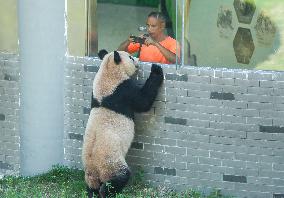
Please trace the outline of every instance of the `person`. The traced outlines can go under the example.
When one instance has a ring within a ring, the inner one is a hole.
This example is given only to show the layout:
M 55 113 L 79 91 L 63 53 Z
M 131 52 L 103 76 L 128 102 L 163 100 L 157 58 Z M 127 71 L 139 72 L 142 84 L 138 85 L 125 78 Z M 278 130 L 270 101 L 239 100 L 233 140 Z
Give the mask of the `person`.
M 166 20 L 164 15 L 160 12 L 152 12 L 148 15 L 146 23 L 147 29 L 148 34 L 142 35 L 140 37 L 142 40 L 142 42 L 137 42 L 133 36 L 129 36 L 128 39 L 121 43 L 117 50 L 125 51 L 131 54 L 138 52 L 138 57 L 140 61 L 149 62 L 153 62 L 169 64 L 179 62 L 180 52 L 180 48 L 179 44 L 176 40 L 169 36 L 164 33 L 165 29 Z

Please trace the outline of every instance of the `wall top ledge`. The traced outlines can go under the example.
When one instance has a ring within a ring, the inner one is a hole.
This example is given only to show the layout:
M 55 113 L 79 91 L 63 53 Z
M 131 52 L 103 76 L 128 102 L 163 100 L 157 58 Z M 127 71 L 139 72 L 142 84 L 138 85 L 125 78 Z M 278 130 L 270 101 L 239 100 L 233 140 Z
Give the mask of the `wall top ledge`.
M 163 68 L 165 73 L 171 73 L 179 75 L 185 75 L 183 74 L 191 75 L 204 76 L 202 75 L 213 77 L 226 77 L 230 73 L 244 76 L 246 77 L 242 79 L 268 80 L 275 81 L 284 81 L 284 71 L 261 70 L 236 69 L 224 68 L 216 68 L 205 66 L 194 66 L 186 65 L 180 68 L 176 69 L 176 65 L 172 64 L 161 64 Z M 73 62 L 84 64 L 91 66 L 98 67 L 101 61 L 98 57 L 87 57 L 69 56 L 69 54 L 66 58 L 68 63 L 69 62 Z M 140 66 L 145 70 L 150 70 L 152 63 L 146 62 L 139 62 Z M 235 75 L 231 75 L 233 79 Z

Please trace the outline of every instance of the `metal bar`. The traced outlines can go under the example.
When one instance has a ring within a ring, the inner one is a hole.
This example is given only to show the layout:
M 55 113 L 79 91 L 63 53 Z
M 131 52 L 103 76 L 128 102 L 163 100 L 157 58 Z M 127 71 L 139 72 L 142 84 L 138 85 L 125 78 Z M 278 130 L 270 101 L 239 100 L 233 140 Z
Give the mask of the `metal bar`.
M 184 54 L 185 48 L 184 50 L 185 42 L 185 0 L 182 0 L 182 31 L 181 46 L 181 67 L 185 66 L 184 65 Z

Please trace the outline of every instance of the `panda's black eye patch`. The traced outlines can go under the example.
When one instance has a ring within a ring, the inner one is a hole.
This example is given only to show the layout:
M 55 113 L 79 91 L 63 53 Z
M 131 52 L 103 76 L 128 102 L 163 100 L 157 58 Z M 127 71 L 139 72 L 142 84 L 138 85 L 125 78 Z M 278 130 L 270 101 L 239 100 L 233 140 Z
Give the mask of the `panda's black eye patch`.
M 129 57 L 134 63 L 134 60 L 132 56 L 129 56 Z

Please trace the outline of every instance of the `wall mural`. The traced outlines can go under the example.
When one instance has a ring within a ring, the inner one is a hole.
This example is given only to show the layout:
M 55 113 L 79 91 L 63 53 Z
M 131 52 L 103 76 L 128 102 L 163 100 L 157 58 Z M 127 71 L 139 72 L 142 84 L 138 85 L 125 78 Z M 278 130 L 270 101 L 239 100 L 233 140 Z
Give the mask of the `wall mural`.
M 281 55 L 281 50 L 284 47 L 282 43 L 284 29 L 281 11 L 284 6 L 284 2 L 280 0 L 275 0 L 272 2 L 252 0 L 206 0 L 200 1 L 191 1 L 189 18 L 188 22 L 189 26 L 188 36 L 191 47 L 191 53 L 197 55 L 199 66 L 224 67 L 230 68 L 251 69 L 255 68 L 283 70 L 284 66 L 281 66 L 284 60 Z M 215 18 L 216 22 L 211 22 L 210 18 Z
M 238 20 L 241 23 L 250 24 L 251 22 L 256 9 L 256 6 L 254 0 L 234 0 L 234 3 L 233 3 L 236 13 Z
M 239 27 L 233 42 L 233 46 L 237 62 L 245 64 L 249 64 L 251 58 L 253 54 L 255 47 L 253 42 L 252 35 L 250 29 Z
M 255 47 L 253 41 L 252 35 L 250 29 L 243 28 L 239 27 L 234 39 L 233 44 L 233 46 L 237 62 L 245 64 L 249 64 L 251 58 L 253 54 Z M 239 23 L 250 24 L 252 20 L 256 8 L 254 0 L 234 0 L 234 7 Z
M 217 21 L 217 26 L 219 29 L 219 31 L 220 37 L 229 38 L 230 35 L 234 29 L 232 25 L 232 10 L 229 9 L 222 6 L 220 6 Z

